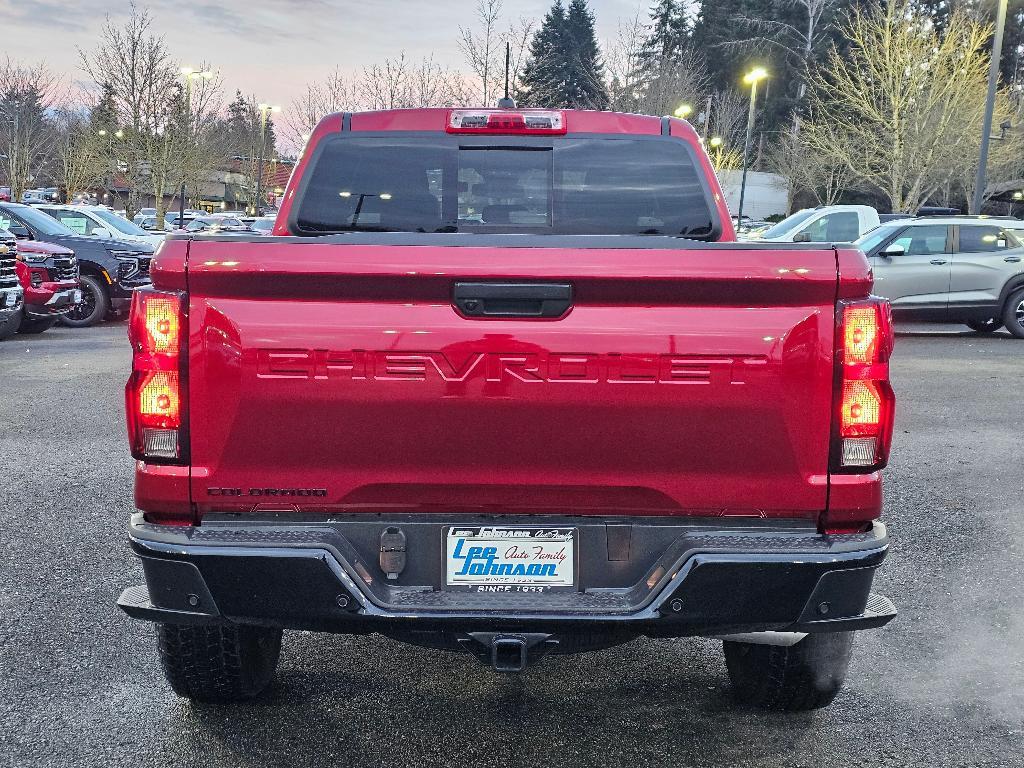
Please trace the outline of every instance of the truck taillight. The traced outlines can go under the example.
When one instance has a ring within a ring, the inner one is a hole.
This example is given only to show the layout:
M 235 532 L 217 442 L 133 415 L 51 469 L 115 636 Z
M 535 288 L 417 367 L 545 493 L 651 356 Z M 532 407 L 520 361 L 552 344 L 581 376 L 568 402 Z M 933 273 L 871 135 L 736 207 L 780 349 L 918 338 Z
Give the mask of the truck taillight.
M 186 328 L 182 296 L 178 293 L 139 289 L 133 295 L 128 332 L 133 352 L 133 369 L 126 387 L 126 410 L 132 453 L 135 458 L 173 463 L 185 461 L 185 385 L 182 339 Z
M 865 301 L 839 303 L 838 322 L 836 409 L 833 429 L 832 470 L 842 472 L 869 472 L 885 467 L 891 442 L 895 400 L 889 380 L 889 358 L 895 341 L 888 301 L 873 297 Z
M 488 109 L 455 109 L 450 111 L 446 130 L 450 133 L 490 133 L 542 135 L 562 134 L 566 133 L 565 117 L 563 111 L 534 109 L 520 110 Z

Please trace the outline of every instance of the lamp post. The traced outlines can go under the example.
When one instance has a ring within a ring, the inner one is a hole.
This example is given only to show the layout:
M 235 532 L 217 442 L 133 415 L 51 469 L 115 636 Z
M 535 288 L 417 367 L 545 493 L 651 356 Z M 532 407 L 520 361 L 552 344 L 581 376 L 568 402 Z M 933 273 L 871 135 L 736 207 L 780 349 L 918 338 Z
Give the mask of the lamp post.
M 737 227 L 742 221 L 745 196 L 745 191 L 751 147 L 756 105 L 757 84 L 769 75 L 763 67 L 755 67 L 743 77 L 743 82 L 751 87 L 751 92 L 744 148 L 740 195 L 737 216 Z
M 120 140 L 124 138 L 124 130 L 118 129 L 111 134 L 105 129 L 101 129 L 97 131 L 97 135 L 107 138 L 107 153 L 106 158 L 109 162 L 110 177 L 109 178 L 109 187 L 104 193 L 111 198 L 110 192 L 113 188 L 115 177 L 118 170 L 119 164 L 114 156 L 113 150 L 114 138 Z
M 255 216 L 262 216 L 262 190 L 264 158 L 266 147 L 266 130 L 268 115 L 271 113 L 280 113 L 281 107 L 260 103 L 258 107 L 260 114 L 260 143 L 258 159 L 256 196 L 255 205 Z
M 183 67 L 179 70 L 185 81 L 185 123 L 184 127 L 186 146 L 190 140 L 191 126 L 191 94 L 193 81 L 201 79 L 210 80 L 215 74 L 209 70 L 198 71 L 190 67 Z M 183 182 L 180 190 L 182 198 L 179 202 L 180 215 L 179 228 L 184 228 L 184 213 L 185 203 L 184 198 L 186 186 Z M 198 190 L 193 189 L 194 193 Z
M 716 170 L 717 171 L 721 163 L 721 156 L 723 143 L 723 139 L 717 135 L 708 140 L 709 145 L 715 152 L 713 164 Z
M 185 130 L 186 140 L 189 138 L 191 118 L 191 93 L 193 81 L 201 79 L 207 80 L 212 79 L 214 73 L 209 70 L 198 71 L 190 67 L 181 67 L 180 72 L 185 80 Z
M 993 117 L 995 96 L 998 82 L 1001 52 L 1008 0 L 998 0 L 997 13 L 990 64 L 987 95 L 983 123 L 978 168 L 971 212 L 977 214 L 981 213 L 986 182 L 987 165 Z

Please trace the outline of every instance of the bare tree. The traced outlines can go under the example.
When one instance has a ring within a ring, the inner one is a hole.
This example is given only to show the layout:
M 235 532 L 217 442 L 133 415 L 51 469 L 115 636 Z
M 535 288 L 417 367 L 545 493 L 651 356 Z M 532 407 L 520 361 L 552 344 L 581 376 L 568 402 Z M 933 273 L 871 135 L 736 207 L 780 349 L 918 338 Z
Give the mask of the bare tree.
M 307 85 L 304 93 L 293 101 L 285 113 L 283 124 L 286 141 L 296 148 L 301 148 L 322 118 L 330 114 L 354 108 L 355 104 L 352 85 L 341 73 L 337 67 L 324 81 Z
M 807 144 L 801 134 L 794 132 L 784 132 L 768 156 L 769 167 L 775 172 L 789 180 L 790 195 L 787 204 L 787 212 L 792 211 L 794 194 L 801 190 L 811 193 L 819 205 L 832 205 L 838 202 L 842 194 L 854 184 L 853 174 L 848 166 L 836 160 L 834 155 L 821 153 Z M 827 124 L 816 128 L 821 133 L 827 132 Z
M 535 23 L 532 19 L 521 17 L 509 24 L 503 33 L 500 29 L 503 0 L 477 0 L 476 11 L 477 27 L 460 27 L 458 44 L 465 60 L 479 84 L 478 93 L 466 86 L 464 103 L 476 102 L 491 107 L 499 94 L 503 93 L 506 43 L 509 50 L 509 93 L 517 92 L 520 77 L 528 57 L 528 50 Z
M 12 199 L 19 201 L 28 183 L 47 164 L 56 134 L 53 122 L 47 113 L 54 105 L 58 96 L 57 79 L 42 65 L 24 66 L 7 59 L 0 67 L 0 150 L 6 177 L 12 189 Z
M 381 64 L 375 64 L 365 68 L 355 86 L 355 91 L 362 106 L 372 109 L 387 109 L 437 107 L 463 105 L 471 98 L 470 90 L 461 75 L 436 63 L 432 57 L 426 57 L 417 64 L 410 63 L 403 52 L 397 58 L 387 59 Z
M 503 5 L 502 0 L 477 0 L 475 11 L 478 28 L 460 27 L 458 45 L 473 74 L 479 79 L 483 105 L 491 105 L 495 91 L 500 89 L 503 77 L 503 59 L 504 49 L 498 30 L 498 25 Z
M 648 79 L 643 54 L 649 26 L 642 20 L 639 6 L 633 16 L 625 21 L 620 20 L 615 39 L 605 44 L 605 68 L 609 81 L 609 93 L 610 109 L 623 112 L 640 112 Z
M 842 54 L 834 49 L 825 64 L 811 72 L 809 98 L 811 119 L 803 127 L 808 149 L 828 157 L 830 162 L 847 169 L 855 181 L 883 195 L 894 211 L 914 211 L 972 157 L 966 148 L 979 135 L 982 116 L 978 97 L 985 89 L 989 59 L 985 51 L 990 38 L 990 28 L 970 18 L 963 10 L 953 9 L 946 32 L 939 34 L 925 16 L 901 0 L 893 0 L 872 11 L 854 10 L 842 31 L 849 47 Z
M 163 39 L 152 32 L 153 19 L 148 12 L 132 5 L 130 17 L 123 27 L 118 27 L 108 18 L 101 31 L 97 47 L 90 52 L 79 50 L 82 67 L 95 82 L 107 85 L 124 139 L 111 146 L 118 155 L 118 163 L 129 180 L 128 214 L 132 214 L 139 206 L 141 194 L 148 191 L 154 194 L 158 226 L 162 226 L 165 206 L 164 194 L 174 182 L 177 159 L 173 130 L 175 114 L 181 114 L 181 88 L 176 67 Z
M 101 180 L 107 167 L 106 149 L 103 143 L 103 136 L 98 135 L 82 107 L 65 106 L 57 110 L 55 116 L 55 139 L 54 144 L 55 180 L 63 188 L 67 201 L 71 202 L 79 196 L 87 195 L 91 187 Z

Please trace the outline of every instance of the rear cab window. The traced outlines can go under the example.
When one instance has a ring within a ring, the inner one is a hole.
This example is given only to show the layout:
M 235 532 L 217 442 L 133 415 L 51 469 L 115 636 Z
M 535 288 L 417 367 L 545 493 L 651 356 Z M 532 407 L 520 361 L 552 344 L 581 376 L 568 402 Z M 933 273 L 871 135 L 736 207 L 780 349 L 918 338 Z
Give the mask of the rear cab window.
M 666 235 L 713 240 L 721 230 L 709 202 L 705 182 L 689 146 L 682 141 L 657 137 L 616 137 L 424 136 L 379 135 L 331 137 L 316 149 L 293 215 L 292 230 L 301 236 L 356 231 L 444 233 L 465 232 L 493 233 Z

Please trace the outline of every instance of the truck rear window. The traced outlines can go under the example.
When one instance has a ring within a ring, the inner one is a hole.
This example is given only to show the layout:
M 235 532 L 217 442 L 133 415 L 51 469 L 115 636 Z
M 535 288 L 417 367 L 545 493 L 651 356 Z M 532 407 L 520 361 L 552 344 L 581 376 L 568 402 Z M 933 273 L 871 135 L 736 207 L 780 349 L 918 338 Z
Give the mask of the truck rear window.
M 332 138 L 317 152 L 299 201 L 293 226 L 297 235 L 313 235 L 353 231 L 448 233 L 453 232 L 567 234 L 675 235 L 708 240 L 715 233 L 714 219 L 706 197 L 703 179 L 686 144 L 673 140 L 576 137 L 541 139 L 454 137 L 381 136 Z

